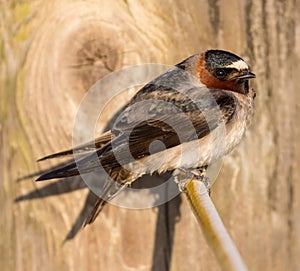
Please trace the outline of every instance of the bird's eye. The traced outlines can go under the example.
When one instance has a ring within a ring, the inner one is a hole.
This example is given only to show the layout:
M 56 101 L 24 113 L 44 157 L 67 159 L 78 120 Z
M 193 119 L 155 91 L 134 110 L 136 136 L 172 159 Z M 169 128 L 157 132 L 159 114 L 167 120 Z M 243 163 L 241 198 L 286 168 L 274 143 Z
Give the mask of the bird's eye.
M 216 75 L 219 77 L 223 77 L 226 73 L 225 70 L 220 68 L 221 69 L 217 69 L 216 71 Z

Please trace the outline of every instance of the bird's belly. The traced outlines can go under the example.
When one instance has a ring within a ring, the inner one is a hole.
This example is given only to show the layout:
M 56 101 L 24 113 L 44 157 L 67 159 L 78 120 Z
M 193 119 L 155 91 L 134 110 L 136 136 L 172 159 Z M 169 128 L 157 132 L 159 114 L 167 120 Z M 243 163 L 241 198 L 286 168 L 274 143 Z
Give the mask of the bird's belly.
M 161 173 L 179 168 L 196 168 L 212 164 L 219 159 L 232 150 L 234 146 L 238 144 L 242 137 L 243 132 L 238 135 L 229 134 L 222 139 L 218 138 L 215 138 L 211 135 L 198 140 L 190 141 L 166 150 L 143 158 L 130 163 L 124 166 L 128 170 L 136 176 L 140 176 L 144 174 L 151 174 L 155 172 Z

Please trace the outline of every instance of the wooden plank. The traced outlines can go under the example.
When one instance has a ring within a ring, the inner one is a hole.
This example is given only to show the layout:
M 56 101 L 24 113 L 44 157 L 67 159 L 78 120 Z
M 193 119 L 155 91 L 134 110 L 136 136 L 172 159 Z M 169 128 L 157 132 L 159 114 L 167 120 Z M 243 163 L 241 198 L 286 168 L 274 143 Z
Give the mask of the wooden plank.
M 300 252 L 300 220 L 299 147 L 300 130 L 297 117 L 300 113 L 298 83 L 300 52 L 300 41 L 299 3 L 295 1 L 193 1 L 55 1 L 1 1 L 0 12 L 1 33 L 0 40 L 0 166 L 0 204 L 1 208 L 0 221 L 0 260 L 1 270 L 39 270 L 41 266 L 46 270 L 219 270 L 216 260 L 209 250 L 185 199 L 176 199 L 159 208 L 143 210 L 131 210 L 107 206 L 95 224 L 83 230 L 71 241 L 63 243 L 85 204 L 85 196 L 89 199 L 85 208 L 90 208 L 93 198 L 78 180 L 36 184 L 33 179 L 17 182 L 18 178 L 52 165 L 49 161 L 37 166 L 35 160 L 52 152 L 62 150 L 71 146 L 73 125 L 79 105 L 88 88 L 99 79 L 113 71 L 126 66 L 147 63 L 174 64 L 197 52 L 216 47 L 232 51 L 244 57 L 251 65 L 258 78 L 252 83 L 257 90 L 256 109 L 253 127 L 237 150 L 223 160 L 223 165 L 217 181 L 212 190 L 212 197 L 223 220 L 250 270 L 299 270 L 298 256 Z M 129 99 L 130 93 L 124 91 L 123 96 L 116 98 L 98 126 L 98 130 L 103 129 L 109 119 L 121 103 Z M 104 89 L 99 110 L 112 95 L 109 89 Z

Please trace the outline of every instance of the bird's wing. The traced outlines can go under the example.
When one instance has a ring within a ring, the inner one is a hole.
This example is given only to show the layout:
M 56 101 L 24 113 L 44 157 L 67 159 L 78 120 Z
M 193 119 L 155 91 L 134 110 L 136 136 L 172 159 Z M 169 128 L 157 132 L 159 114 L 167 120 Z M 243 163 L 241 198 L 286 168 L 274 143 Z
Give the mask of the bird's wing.
M 141 97 L 134 102 L 121 113 L 112 130 L 116 137 L 101 155 L 101 164 L 105 167 L 116 168 L 144 157 L 176 146 L 182 143 L 199 139 L 207 135 L 222 123 L 225 125 L 232 119 L 236 109 L 236 103 L 235 98 L 226 91 L 218 90 L 209 90 L 204 87 L 196 88 L 198 95 L 191 97 L 184 93 L 177 93 L 173 90 L 165 91 L 162 96 L 154 92 L 148 93 L 146 97 Z M 156 141 L 164 144 L 151 144 Z
M 112 137 L 111 131 L 107 131 L 107 132 L 103 134 L 99 137 L 94 140 L 84 144 L 78 146 L 72 149 L 67 150 L 48 155 L 37 160 L 38 162 L 50 159 L 70 156 L 76 154 L 83 154 L 83 155 L 101 148 L 102 147 L 110 141 L 111 141 Z
M 112 141 L 105 144 L 100 149 L 77 160 L 76 163 L 70 163 L 50 172 L 44 174 L 37 179 L 39 181 L 48 179 L 68 177 L 90 172 L 99 167 L 99 159 L 102 166 L 109 171 L 148 155 L 162 151 L 160 145 L 151 147 L 151 143 L 156 140 L 162 142 L 165 148 L 173 148 L 181 143 L 190 141 L 203 137 L 218 126 L 222 121 L 225 124 L 230 121 L 235 112 L 236 106 L 235 98 L 225 91 L 219 90 L 209 90 L 203 86 L 195 90 L 199 93 L 197 100 L 192 99 L 185 94 L 181 93 L 174 93 L 174 90 L 166 90 L 160 95 L 156 90 L 138 98 L 127 107 L 118 117 L 112 130 L 112 134 L 116 137 Z

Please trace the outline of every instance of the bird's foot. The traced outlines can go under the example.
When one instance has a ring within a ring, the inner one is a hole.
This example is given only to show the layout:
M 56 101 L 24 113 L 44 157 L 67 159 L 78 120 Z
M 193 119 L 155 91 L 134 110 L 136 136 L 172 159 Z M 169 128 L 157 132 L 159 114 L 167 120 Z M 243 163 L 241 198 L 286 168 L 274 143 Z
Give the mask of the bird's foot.
M 193 170 L 182 168 L 180 168 L 174 171 L 174 180 L 178 185 L 178 187 L 181 192 L 185 192 L 185 187 L 187 183 L 191 180 L 197 180 L 203 182 L 209 194 L 210 194 L 210 190 L 211 184 L 210 180 L 206 175 L 206 168 L 208 167 L 201 167 L 203 168 L 191 169 Z

